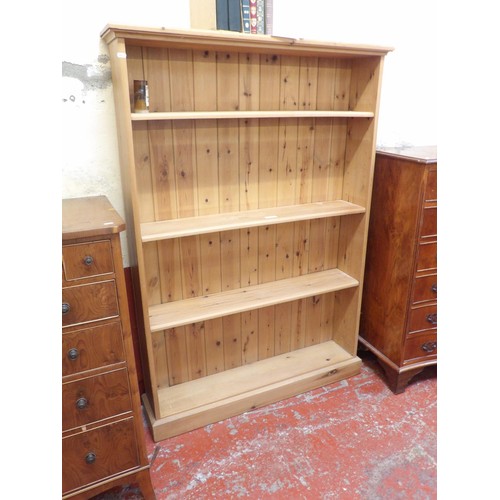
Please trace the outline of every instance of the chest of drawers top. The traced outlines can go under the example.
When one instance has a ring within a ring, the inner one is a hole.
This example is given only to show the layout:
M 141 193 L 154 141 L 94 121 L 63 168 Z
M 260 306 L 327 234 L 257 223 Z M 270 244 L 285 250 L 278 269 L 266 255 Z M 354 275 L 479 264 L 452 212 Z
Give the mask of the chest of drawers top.
M 407 159 L 424 164 L 437 163 L 437 146 L 415 146 L 407 147 L 401 146 L 403 147 L 377 147 L 377 155 L 383 155 L 392 156 L 398 159 Z
M 125 229 L 125 224 L 123 220 L 105 196 L 95 196 L 95 197 L 64 199 L 62 213 L 62 242 L 91 236 L 95 237 L 118 233 Z

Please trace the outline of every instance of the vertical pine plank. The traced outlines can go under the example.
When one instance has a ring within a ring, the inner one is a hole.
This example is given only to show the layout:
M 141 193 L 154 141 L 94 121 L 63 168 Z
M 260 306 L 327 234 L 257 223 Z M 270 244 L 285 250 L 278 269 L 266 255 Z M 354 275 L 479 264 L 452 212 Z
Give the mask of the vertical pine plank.
M 258 228 L 249 228 L 240 230 L 240 253 L 241 273 L 240 282 L 242 287 L 258 284 Z M 241 313 L 242 360 L 243 365 L 258 360 L 258 311 L 250 311 Z M 254 189 L 255 201 L 251 203 L 258 203 L 257 193 Z
M 299 119 L 298 130 L 297 153 L 297 172 L 296 203 L 307 203 L 312 201 L 312 181 L 315 127 L 313 119 L 309 118 Z M 310 221 L 295 223 L 294 238 L 295 249 L 294 262 L 294 275 L 301 275 L 309 272 L 309 256 L 311 245 L 317 245 L 316 241 L 311 242 L 310 227 Z M 300 58 L 299 83 L 299 109 L 314 109 L 316 96 L 314 67 L 311 67 L 305 58 Z M 308 313 L 310 309 L 311 299 L 305 299 L 292 304 L 295 321 L 293 339 L 294 347 L 309 345 L 311 334 L 308 322 Z M 316 63 L 316 75 L 317 73 L 317 61 Z
M 170 93 L 169 62 L 169 50 L 164 48 L 143 47 L 144 55 L 144 74 L 145 78 L 148 82 L 150 102 L 150 112 L 162 112 L 171 110 Z
M 189 380 L 192 380 L 203 377 L 207 375 L 205 345 L 205 337 L 204 324 L 198 322 L 185 327 L 188 371 L 188 376 Z
M 203 294 L 208 294 L 220 292 L 222 287 L 221 278 L 221 246 L 218 232 L 205 235 L 200 235 L 200 250 L 202 270 L 202 278 Z M 216 373 L 224 369 L 224 359 L 222 329 L 222 319 L 206 321 L 204 330 L 205 336 L 205 348 L 206 356 L 207 374 Z
M 240 148 L 240 210 L 249 210 L 258 207 L 258 173 L 259 145 L 258 141 L 259 133 L 259 120 L 241 120 L 239 124 L 240 136 L 239 140 Z M 244 110 L 258 110 L 260 101 L 260 67 L 258 54 L 240 54 L 239 59 L 239 109 Z M 258 231 L 255 227 L 240 231 L 241 286 L 249 286 L 258 283 L 257 269 L 258 265 Z M 241 313 L 242 364 L 247 364 L 258 360 L 258 310 Z
M 168 356 L 166 348 L 167 344 L 165 336 L 169 334 L 165 331 L 160 332 L 156 332 L 152 337 L 153 356 L 156 373 L 156 379 L 159 387 L 167 387 L 170 385 L 168 365 Z
M 259 312 L 256 310 L 241 313 L 241 328 L 242 350 L 242 364 L 248 364 L 258 360 L 259 359 L 258 342 L 258 330 L 259 326 L 258 324 Z
M 204 322 L 205 342 L 206 353 L 207 375 L 209 375 L 223 371 L 224 371 L 224 346 L 223 333 L 222 318 L 217 318 L 212 320 Z
M 322 162 L 316 163 L 313 175 L 313 200 L 316 196 L 323 196 L 328 200 L 342 199 L 343 176 L 345 149 L 346 119 L 331 119 L 329 126 L 329 132 L 325 131 L 327 127 L 325 120 L 325 130 L 317 129 L 319 152 L 322 158 L 326 151 L 321 149 L 321 145 L 325 140 L 330 146 L 327 165 L 319 171 Z M 318 106 L 326 109 L 343 110 L 348 109 L 347 98 L 349 94 L 350 74 L 350 62 L 344 59 L 320 59 L 318 69 Z M 324 268 L 328 269 L 337 267 L 339 227 L 339 218 L 325 218 L 323 256 Z M 333 329 L 333 320 L 335 313 L 335 293 L 324 295 L 322 300 L 320 334 L 321 341 L 331 340 L 334 336 Z M 324 191 L 320 188 L 322 176 L 324 175 Z
M 239 125 L 240 134 L 239 138 L 240 188 L 240 211 L 258 208 L 259 204 L 259 141 L 259 120 L 240 120 Z M 258 284 L 258 228 L 248 228 L 240 230 L 240 261 L 241 271 L 240 282 L 242 287 Z M 258 311 L 241 312 L 242 359 L 242 363 L 247 364 L 258 360 Z M 247 87 L 253 96 L 259 94 L 259 88 Z
M 221 232 L 220 234 L 221 248 L 221 276 L 222 290 L 227 290 L 240 288 L 240 269 L 239 264 L 240 250 L 239 239 L 240 235 L 238 230 Z M 242 354 L 241 353 L 241 319 L 239 314 L 222 317 L 225 369 L 236 367 L 241 365 Z
M 185 328 L 183 327 L 180 329 L 169 329 L 165 331 L 167 348 L 167 354 L 169 373 L 169 384 L 170 386 L 189 381 L 188 362 Z
M 259 151 L 259 208 L 276 206 L 277 200 L 278 176 L 278 153 L 279 119 L 260 120 Z M 265 55 L 260 58 L 260 108 L 274 110 L 280 108 L 281 72 L 281 61 L 279 56 L 273 55 Z M 259 283 L 269 282 L 275 279 L 276 273 L 275 243 L 276 239 L 276 226 L 258 228 L 259 239 L 258 244 L 259 251 L 258 274 Z M 274 355 L 275 340 L 274 336 L 275 326 L 275 310 L 273 306 L 259 310 L 258 325 L 259 325 L 258 342 L 259 360 Z
M 333 171 L 331 156 L 332 119 L 315 119 L 315 135 L 312 171 L 312 188 L 311 202 L 329 200 L 330 181 Z M 333 217 L 310 221 L 310 238 L 312 242 L 310 249 L 308 266 L 309 272 L 317 272 L 334 267 L 328 256 L 332 254 L 335 242 L 332 238 Z M 324 328 L 331 327 L 330 320 L 333 308 L 332 297 L 328 294 L 307 300 L 307 333 L 306 344 L 310 345 L 330 339 L 333 333 L 326 333 Z M 335 59 L 318 59 L 316 94 L 316 109 L 333 109 L 334 105 Z
M 260 88 L 259 81 L 260 77 L 259 56 L 258 54 L 248 53 L 241 53 L 239 56 L 239 110 L 259 110 L 260 94 Z
M 218 151 L 217 144 L 218 136 L 216 120 L 197 120 L 195 124 L 195 134 L 197 174 L 198 206 L 199 215 L 219 213 L 219 198 Z M 217 109 L 217 76 L 216 51 L 193 51 L 194 109 L 198 111 Z M 209 294 L 221 292 L 221 252 L 219 234 L 205 234 L 199 236 L 202 294 Z M 224 370 L 224 358 L 222 332 L 222 319 L 204 322 L 201 332 L 203 336 L 206 361 L 206 371 L 208 375 Z
M 279 144 L 277 170 L 278 168 L 277 205 L 282 206 L 295 204 L 297 171 L 297 119 L 281 119 L 279 125 Z M 299 78 L 300 66 L 298 57 L 288 56 L 282 56 L 281 61 L 280 88 L 280 109 L 287 110 L 297 110 L 299 106 Z M 293 224 L 281 224 L 276 227 L 276 279 L 284 279 L 292 276 L 293 270 L 293 251 L 294 229 Z M 275 354 L 289 352 L 291 348 L 292 321 L 293 311 L 297 304 L 289 303 L 275 305 Z
M 241 120 L 239 126 L 240 135 L 239 140 L 240 151 L 239 156 L 240 170 L 240 211 L 258 208 L 259 158 L 259 120 Z M 240 283 L 242 287 L 258 284 L 258 228 L 248 228 L 240 230 Z M 240 314 L 241 324 L 242 364 L 247 364 L 258 360 L 258 311 L 249 311 Z M 255 87 L 253 78 L 249 77 L 243 84 L 246 93 L 251 95 L 244 101 L 245 105 L 254 108 L 253 99 L 259 95 L 259 86 Z M 249 69 L 246 63 L 241 73 Z M 253 68 L 259 74 L 259 68 Z
M 218 165 L 219 187 L 219 209 L 220 213 L 238 211 L 240 207 L 239 148 L 238 120 L 219 120 L 218 125 Z M 217 110 L 237 110 L 239 106 L 240 93 L 239 88 L 239 59 L 237 53 L 229 52 L 218 52 L 216 57 L 217 63 Z M 221 256 L 221 280 L 222 290 L 239 288 L 241 284 L 240 255 L 240 230 L 234 230 L 220 233 Z M 224 349 L 224 356 L 225 370 L 241 365 L 242 361 L 241 344 L 241 320 L 240 315 L 233 315 L 222 318 Z
M 299 349 L 305 347 L 306 331 L 306 298 L 301 300 L 295 301 L 292 304 L 292 314 L 291 345 L 291 350 Z
M 241 317 L 239 313 L 234 315 L 226 316 L 222 318 L 224 346 L 224 369 L 229 369 L 241 366 L 242 362 Z
M 297 162 L 297 119 L 281 119 L 279 125 L 279 145 L 278 168 L 278 179 L 277 202 L 277 206 L 292 205 L 295 201 L 295 190 Z M 299 57 L 284 56 L 281 58 L 280 91 L 280 109 L 290 111 L 299 109 Z
M 159 264 L 160 271 L 161 289 L 162 293 L 161 298 L 161 303 L 179 300 L 183 298 L 182 278 L 180 262 L 180 248 L 178 240 L 168 239 L 157 242 L 158 248 L 158 253 L 160 257 Z M 146 250 L 152 243 L 143 246 Z
M 335 300 L 335 292 L 324 295 L 322 315 L 322 319 L 320 335 L 320 341 L 323 342 L 330 340 L 333 340 L 333 322 L 335 314 L 335 308 L 334 310 Z
M 324 295 L 318 295 L 305 299 L 306 315 L 307 315 L 306 322 L 306 326 L 305 347 L 319 343 L 321 339 L 321 335 L 323 319 L 322 316 L 323 311 Z
M 200 215 L 216 213 L 219 211 L 218 182 L 217 159 L 218 152 L 216 147 L 217 141 L 217 123 L 213 120 L 196 120 L 195 125 L 195 135 L 197 172 L 198 210 Z M 212 111 L 217 109 L 217 80 L 216 53 L 212 51 L 193 51 L 194 110 L 199 111 Z
M 196 154 L 194 147 L 195 142 L 194 123 L 189 121 L 173 122 L 172 127 L 174 167 L 175 171 L 177 217 L 197 216 L 198 210 L 197 181 L 195 158 Z M 191 50 L 169 49 L 170 86 L 171 102 L 172 111 L 186 111 L 194 109 L 194 90 L 193 57 Z M 182 297 L 186 298 L 199 294 L 202 287 L 199 263 L 199 242 L 197 237 L 179 239 L 179 260 L 173 263 L 180 268 L 182 280 Z M 175 364 L 171 363 L 169 357 L 169 365 L 171 373 L 171 380 L 189 380 L 189 353 L 187 349 L 187 338 L 189 334 L 189 326 L 172 329 L 168 337 L 169 341 L 168 350 L 171 357 L 176 359 Z M 191 364 L 197 364 L 195 359 Z
M 300 119 L 298 133 L 299 137 L 298 144 L 298 156 L 297 161 L 299 170 L 298 191 L 298 203 L 307 203 L 311 201 L 312 193 L 312 169 L 314 149 L 314 138 L 315 126 L 314 119 L 310 118 Z M 316 105 L 317 81 L 317 59 L 313 57 L 311 62 L 306 58 L 300 58 L 299 88 L 299 108 L 304 110 L 315 109 Z
M 133 134 L 137 190 L 140 209 L 141 222 L 150 221 L 154 221 L 154 191 L 152 181 L 148 132 L 148 123 L 139 124 L 134 122 L 133 127 Z M 127 62 L 129 81 L 129 93 L 131 105 L 131 109 L 133 109 L 133 80 L 146 78 L 149 76 L 144 71 L 143 52 L 144 48 L 132 46 L 127 48 Z

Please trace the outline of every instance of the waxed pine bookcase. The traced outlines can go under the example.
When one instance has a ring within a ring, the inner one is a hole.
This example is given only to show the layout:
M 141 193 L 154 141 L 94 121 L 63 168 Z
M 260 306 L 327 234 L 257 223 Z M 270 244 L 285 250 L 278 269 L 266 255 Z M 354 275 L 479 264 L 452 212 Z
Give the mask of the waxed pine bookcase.
M 108 46 L 111 63 L 130 257 L 138 314 L 146 391 L 143 401 L 155 442 L 357 374 L 361 363 L 356 354 L 375 149 L 376 129 L 383 60 L 390 48 L 350 45 L 216 31 L 187 31 L 108 25 L 101 34 Z M 149 113 L 133 113 L 133 80 L 148 80 L 150 99 Z

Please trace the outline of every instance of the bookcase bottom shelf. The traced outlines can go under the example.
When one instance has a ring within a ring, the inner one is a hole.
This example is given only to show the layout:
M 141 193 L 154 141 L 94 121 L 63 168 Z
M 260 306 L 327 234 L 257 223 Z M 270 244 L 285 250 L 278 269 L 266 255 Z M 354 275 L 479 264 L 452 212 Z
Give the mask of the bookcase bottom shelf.
M 155 442 L 187 432 L 192 430 L 325 385 L 345 379 L 359 373 L 362 360 L 350 354 L 333 341 L 328 341 L 212 375 L 170 387 L 159 388 L 158 393 L 161 418 L 156 418 L 147 395 L 143 395 L 143 402 Z

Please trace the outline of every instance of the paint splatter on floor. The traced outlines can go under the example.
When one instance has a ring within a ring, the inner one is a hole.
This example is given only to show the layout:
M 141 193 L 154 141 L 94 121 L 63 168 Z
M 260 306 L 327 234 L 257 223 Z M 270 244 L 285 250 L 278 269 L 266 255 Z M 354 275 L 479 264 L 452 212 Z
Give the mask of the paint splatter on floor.
M 152 481 L 158 500 L 234 499 L 239 498 L 289 500 L 311 499 L 362 500 L 436 499 L 436 475 L 437 387 L 436 368 L 429 368 L 413 379 L 403 394 L 395 395 L 387 388 L 382 370 L 370 353 L 362 353 L 363 361 L 361 373 L 351 378 L 155 444 L 148 430 L 146 436 L 150 460 L 158 447 L 151 469 Z M 115 489 L 96 498 L 100 500 L 142 500 L 140 492 L 133 485 Z

